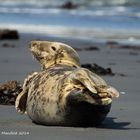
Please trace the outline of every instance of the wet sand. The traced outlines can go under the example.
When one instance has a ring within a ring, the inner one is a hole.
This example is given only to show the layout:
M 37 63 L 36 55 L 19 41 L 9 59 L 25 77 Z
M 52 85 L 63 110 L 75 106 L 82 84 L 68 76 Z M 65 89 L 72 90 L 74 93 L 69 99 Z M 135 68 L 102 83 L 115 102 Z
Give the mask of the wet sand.
M 139 86 L 140 82 L 140 51 L 136 50 L 124 49 L 117 47 L 108 48 L 105 42 L 92 42 L 80 40 L 76 40 L 35 35 L 21 34 L 19 40 L 14 41 L 10 41 L 6 40 L 0 42 L 0 83 L 4 82 L 8 80 L 17 80 L 22 83 L 24 79 L 27 75 L 33 71 L 39 71 L 40 69 L 38 62 L 33 60 L 28 48 L 28 45 L 31 40 L 42 39 L 40 40 L 60 41 L 64 42 L 70 45 L 75 48 L 84 48 L 92 46 L 100 48 L 97 50 L 90 50 L 86 49 L 78 51 L 82 64 L 89 63 L 96 63 L 104 67 L 110 67 L 116 75 L 114 76 L 102 76 L 109 84 L 115 87 L 122 92 L 119 99 L 115 99 L 113 102 L 111 111 L 106 119 L 101 126 L 97 127 L 89 128 L 83 128 L 47 126 L 36 125 L 25 115 L 18 114 L 13 106 L 6 106 L 0 105 L 0 139 L 4 140 L 11 139 L 9 140 L 24 139 L 40 139 L 54 140 L 63 139 L 71 140 L 100 139 L 109 140 L 107 139 L 118 140 L 138 140 L 140 131 L 140 113 L 139 109 L 140 103 L 140 90 Z M 7 45 L 3 44 L 7 43 Z

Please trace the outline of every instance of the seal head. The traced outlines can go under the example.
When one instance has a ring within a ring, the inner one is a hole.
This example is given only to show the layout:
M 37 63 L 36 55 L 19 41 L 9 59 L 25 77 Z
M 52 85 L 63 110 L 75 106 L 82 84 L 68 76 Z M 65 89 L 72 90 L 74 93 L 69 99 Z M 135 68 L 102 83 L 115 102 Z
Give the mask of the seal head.
M 30 45 L 30 49 L 34 56 L 40 63 L 41 64 L 43 69 L 46 69 L 51 66 L 58 64 L 66 65 L 74 67 L 80 67 L 80 61 L 79 57 L 77 53 L 74 49 L 67 45 L 63 43 L 57 42 L 41 41 L 32 41 Z

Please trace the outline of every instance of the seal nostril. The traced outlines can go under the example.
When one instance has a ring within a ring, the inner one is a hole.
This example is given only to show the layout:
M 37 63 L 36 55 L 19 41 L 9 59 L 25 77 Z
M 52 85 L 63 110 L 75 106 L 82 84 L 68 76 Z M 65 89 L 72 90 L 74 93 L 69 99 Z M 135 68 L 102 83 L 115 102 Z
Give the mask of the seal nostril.
M 37 46 L 37 43 L 33 42 L 35 43 L 32 43 L 32 46 L 35 47 Z

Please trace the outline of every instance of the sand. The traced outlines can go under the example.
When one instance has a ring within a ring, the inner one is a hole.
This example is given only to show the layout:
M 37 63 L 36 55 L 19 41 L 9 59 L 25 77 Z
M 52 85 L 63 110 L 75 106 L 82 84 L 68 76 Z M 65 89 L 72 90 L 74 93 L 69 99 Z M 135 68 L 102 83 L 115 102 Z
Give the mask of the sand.
M 107 48 L 105 42 L 95 42 L 80 40 L 73 39 L 59 38 L 44 36 L 27 34 L 20 34 L 21 38 L 19 40 L 11 41 L 6 40 L 0 42 L 0 83 L 4 82 L 8 80 L 18 80 L 22 82 L 27 75 L 33 71 L 39 71 L 40 69 L 38 62 L 33 60 L 28 48 L 28 45 L 31 40 L 40 39 L 42 40 L 61 41 L 73 46 L 74 47 L 83 47 L 96 46 L 101 49 L 97 51 L 78 51 L 82 64 L 87 63 L 96 63 L 104 67 L 111 67 L 114 73 L 118 73 L 114 76 L 102 76 L 109 84 L 117 88 L 121 93 L 119 99 L 114 99 L 112 106 L 111 111 L 106 119 L 101 126 L 97 127 L 87 128 L 61 127 L 51 126 L 53 127 L 48 126 L 36 125 L 25 115 L 18 114 L 13 106 L 6 106 L 0 105 L 0 139 L 3 140 L 30 139 L 34 139 L 57 140 L 65 140 L 63 139 L 71 140 L 100 139 L 109 140 L 107 139 L 118 140 L 138 140 L 140 131 L 140 100 L 140 87 L 139 89 L 140 81 L 140 51 L 136 50 L 125 49 L 121 49 L 117 47 L 113 48 Z M 2 47 L 4 43 L 8 43 L 9 47 Z

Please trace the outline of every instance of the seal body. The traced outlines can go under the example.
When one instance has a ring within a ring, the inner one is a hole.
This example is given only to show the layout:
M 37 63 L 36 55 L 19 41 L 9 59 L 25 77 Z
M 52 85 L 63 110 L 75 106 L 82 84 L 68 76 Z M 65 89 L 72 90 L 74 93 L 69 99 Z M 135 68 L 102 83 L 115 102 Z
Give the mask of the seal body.
M 37 42 L 35 41 L 32 45 L 31 49 L 34 55 L 41 64 L 43 70 L 39 72 L 35 72 L 28 76 L 25 80 L 23 86 L 23 90 L 18 96 L 16 100 L 16 109 L 18 112 L 25 113 L 30 117 L 32 121 L 39 124 L 48 125 L 74 126 L 94 126 L 99 124 L 103 121 L 110 110 L 113 97 L 118 97 L 119 95 L 118 91 L 112 87 L 107 84 L 102 78 L 86 69 L 80 67 L 79 59 L 77 53 L 70 47 L 66 45 L 61 43 L 41 42 L 42 41 Z
M 28 85 L 28 89 L 26 89 L 28 93 L 26 108 L 27 113 L 31 119 L 35 122 L 40 124 L 51 125 L 81 126 L 82 125 L 83 126 L 96 125 L 100 123 L 104 120 L 110 109 L 111 103 L 106 105 L 100 105 L 94 101 L 94 94 L 93 96 L 93 100 L 90 95 L 91 94 L 92 94 L 87 88 L 82 85 L 81 81 L 75 81 L 71 75 L 72 75 L 78 70 L 76 69 L 71 67 L 65 66 L 58 66 L 60 65 L 53 67 L 40 72 L 36 75 L 33 78 Z M 79 69 L 79 71 L 81 70 L 85 70 L 83 69 Z
M 26 107 L 27 113 L 33 121 L 40 124 L 53 125 L 60 125 L 65 124 L 64 119 L 66 114 L 65 113 L 66 108 L 65 108 L 61 97 L 68 93 L 65 93 L 64 95 L 64 87 L 66 83 L 64 82 L 66 77 L 72 72 L 72 68 L 64 66 L 65 67 L 55 66 L 57 67 L 50 68 L 38 73 L 32 80 L 28 86 L 28 92 L 27 105 Z

